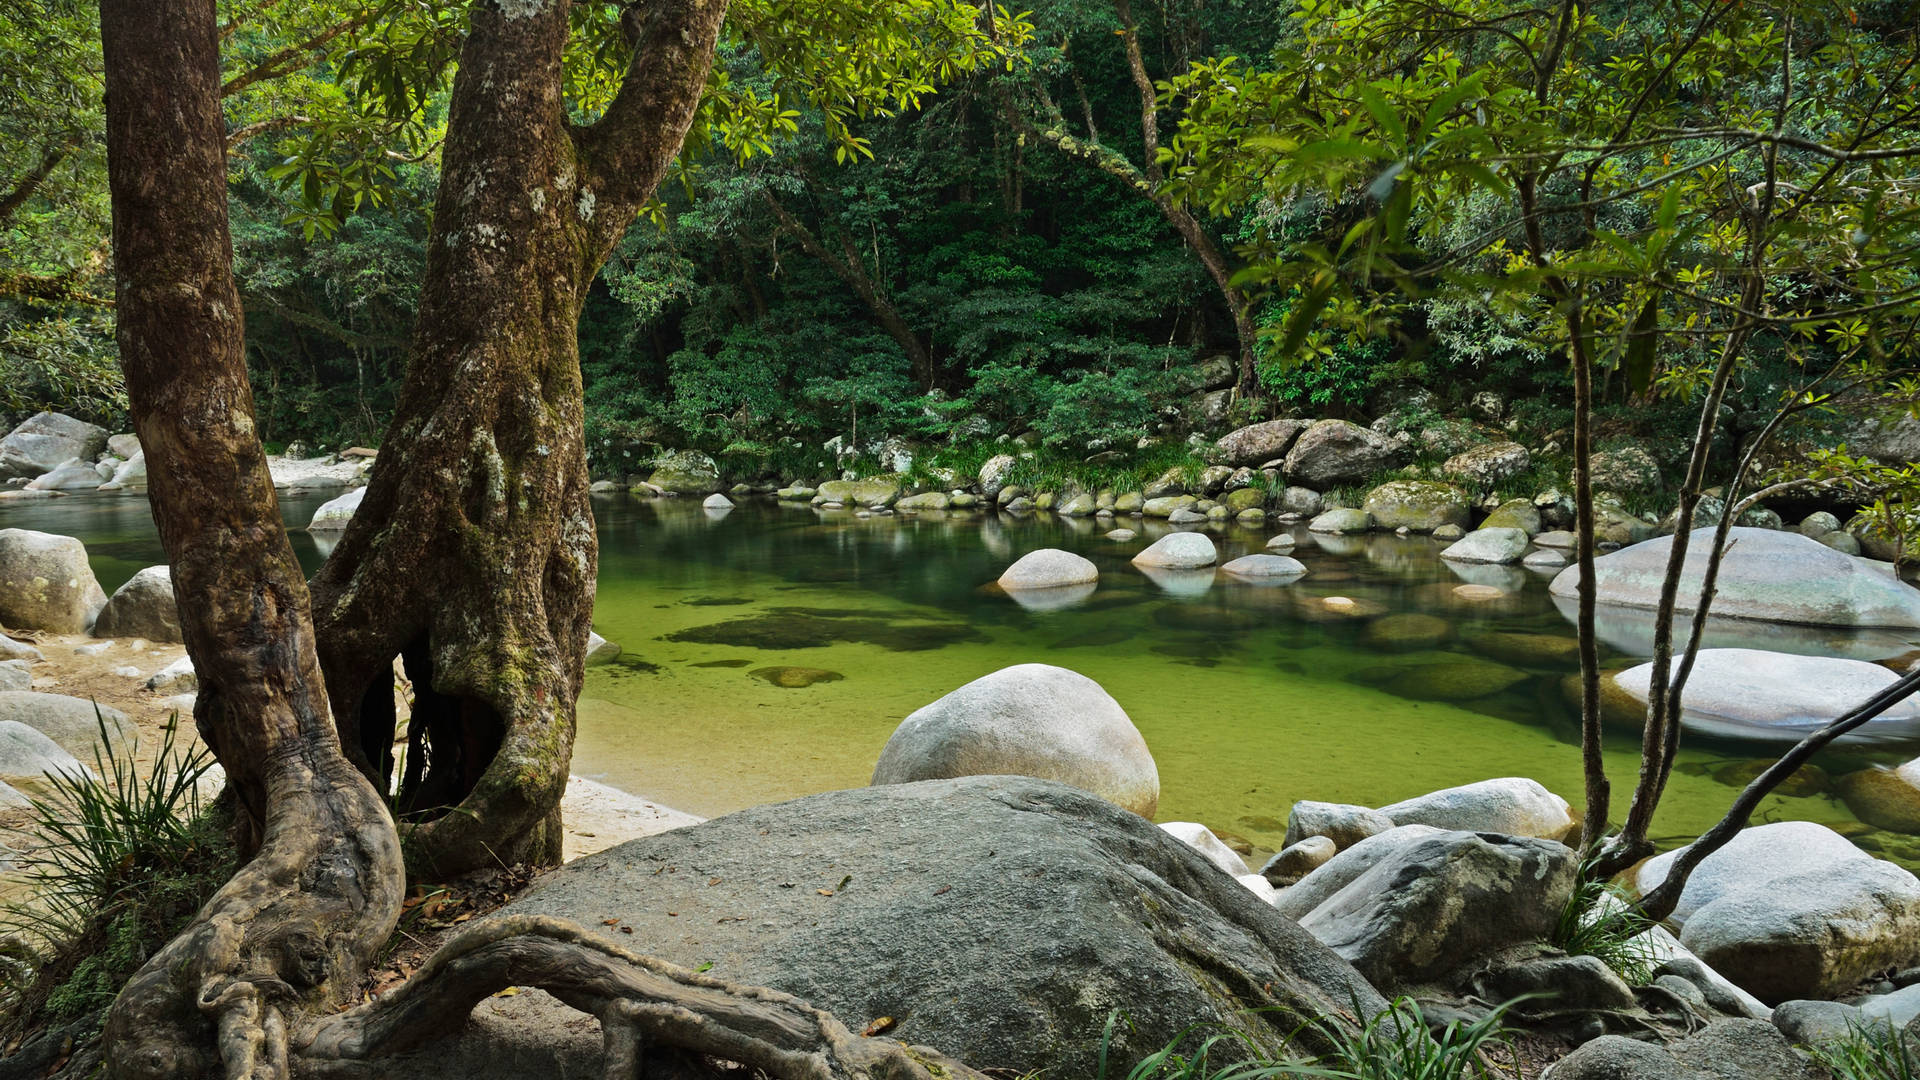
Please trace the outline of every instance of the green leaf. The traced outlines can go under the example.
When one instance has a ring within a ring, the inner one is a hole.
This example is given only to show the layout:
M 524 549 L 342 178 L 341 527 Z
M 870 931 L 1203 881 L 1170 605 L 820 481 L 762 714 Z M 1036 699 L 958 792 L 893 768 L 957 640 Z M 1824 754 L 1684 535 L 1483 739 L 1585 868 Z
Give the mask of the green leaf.
M 1407 130 L 1400 118 L 1377 88 L 1371 84 L 1364 84 L 1358 89 L 1362 103 L 1395 147 L 1404 148 L 1407 141 Z

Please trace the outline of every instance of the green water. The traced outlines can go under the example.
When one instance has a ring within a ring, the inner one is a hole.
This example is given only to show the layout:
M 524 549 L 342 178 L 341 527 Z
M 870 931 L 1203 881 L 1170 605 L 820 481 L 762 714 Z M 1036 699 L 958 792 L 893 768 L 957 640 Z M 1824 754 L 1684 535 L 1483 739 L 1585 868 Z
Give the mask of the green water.
M 1506 567 L 1465 571 L 1509 593 L 1489 603 L 1457 597 L 1462 581 L 1424 537 L 1322 538 L 1295 532 L 1309 576 L 1291 585 L 1251 586 L 1210 574 L 1155 583 L 1127 562 L 1156 533 L 1150 524 L 1129 544 L 1105 540 L 1106 524 L 1039 515 L 1023 520 L 953 514 L 869 518 L 754 500 L 718 516 L 689 500 L 647 501 L 620 495 L 595 499 L 601 547 L 596 629 L 625 648 L 618 662 L 590 669 L 581 701 L 574 771 L 703 816 L 865 782 L 887 737 L 906 714 L 968 681 L 1013 663 L 1044 662 L 1074 669 L 1102 683 L 1143 731 L 1161 772 L 1160 820 L 1197 820 L 1269 852 L 1280 844 L 1289 805 L 1298 798 L 1380 804 L 1491 776 L 1527 775 L 1580 802 L 1577 718 L 1563 696 L 1571 627 L 1547 598 L 1545 577 Z M 143 498 L 90 496 L 0 506 L 0 524 L 80 536 L 108 590 L 161 556 Z M 1716 821 L 1735 793 L 1733 771 L 1766 754 L 1767 747 L 1690 739 L 1662 805 L 1655 832 L 1672 843 Z M 1045 546 L 1075 549 L 1099 564 L 1102 581 L 1089 599 L 1058 611 L 1029 611 L 987 585 L 1020 553 Z M 1806 819 L 1831 824 L 1878 853 L 1920 869 L 1920 839 L 1865 829 L 1831 793 L 1769 798 L 1758 820 Z M 1637 735 L 1616 732 L 1607 754 L 1620 814 L 1637 770 Z M 1867 656 L 1908 651 L 1897 637 L 1826 635 L 1821 647 Z M 1912 747 L 1827 754 L 1819 763 L 1835 776 L 1873 762 L 1912 757 Z M 1263 549 L 1273 530 L 1218 530 L 1223 559 Z M 815 668 L 838 676 L 795 687 L 769 682 L 767 668 Z M 286 520 L 302 525 L 325 495 L 288 498 Z M 295 548 L 311 570 L 325 551 L 298 531 Z M 1420 700 L 1439 692 L 1454 696 L 1505 686 L 1474 700 Z M 1323 604 L 1325 597 L 1352 599 L 1351 615 Z

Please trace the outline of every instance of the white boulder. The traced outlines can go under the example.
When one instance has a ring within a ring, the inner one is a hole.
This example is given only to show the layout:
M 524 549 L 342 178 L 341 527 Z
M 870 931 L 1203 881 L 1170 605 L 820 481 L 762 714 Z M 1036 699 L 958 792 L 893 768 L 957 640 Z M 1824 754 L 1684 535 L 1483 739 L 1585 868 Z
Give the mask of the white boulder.
M 1137 566 L 1167 569 L 1194 569 L 1211 566 L 1218 560 L 1218 552 L 1211 538 L 1202 533 L 1192 532 L 1173 532 L 1161 537 L 1130 560 Z
M 75 538 L 21 529 L 0 529 L 0 624 L 13 628 L 68 633 L 85 633 L 108 598 L 93 575 L 83 544 Z
M 359 486 L 323 504 L 316 510 L 308 527 L 309 532 L 332 532 L 344 530 L 363 500 L 367 489 Z

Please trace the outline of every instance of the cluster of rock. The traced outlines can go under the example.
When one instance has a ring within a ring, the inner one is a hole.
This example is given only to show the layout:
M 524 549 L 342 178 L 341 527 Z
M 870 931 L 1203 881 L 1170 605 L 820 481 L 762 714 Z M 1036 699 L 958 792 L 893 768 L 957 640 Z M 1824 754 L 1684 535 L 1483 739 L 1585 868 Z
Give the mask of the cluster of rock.
M 148 485 L 147 465 L 138 437 L 132 433 L 110 434 L 106 429 L 56 412 L 42 412 L 21 423 L 0 440 L 0 499 L 44 498 L 83 492 L 143 491 Z M 336 488 L 362 482 L 375 451 L 354 447 L 337 456 L 307 457 L 296 444 L 288 454 L 267 459 L 276 489 Z
M 1325 1052 L 1302 1017 L 1376 1017 L 1397 994 L 1417 995 L 1431 1020 L 1485 1016 L 1490 1003 L 1522 998 L 1515 1014 L 1585 1044 L 1551 1071 L 1553 1080 L 1640 1077 L 1704 1078 L 1728 1061 L 1771 1060 L 1775 1071 L 1741 1071 L 1755 1080 L 1816 1080 L 1792 1045 L 1848 1035 L 1849 1027 L 1901 1026 L 1920 1010 L 1920 881 L 1815 824 L 1759 826 L 1703 862 L 1684 892 L 1674 934 L 1657 927 L 1641 935 L 1654 979 L 1636 987 L 1593 955 L 1570 955 L 1552 943 L 1576 886 L 1575 816 L 1566 802 L 1530 779 L 1495 778 L 1377 808 L 1305 801 L 1292 806 L 1285 848 L 1256 870 L 1202 823 L 1147 824 L 1160 793 L 1153 758 L 1122 707 L 1095 682 L 1066 669 L 1027 663 L 980 678 L 908 716 L 882 751 L 871 787 L 766 806 L 613 848 L 554 873 L 503 913 L 569 917 L 607 935 L 639 935 L 657 955 L 727 978 L 793 992 L 846 1018 L 890 1017 L 890 1036 L 938 1047 L 978 1066 L 1091 1080 L 1101 1053 L 1126 1063 L 1158 1050 L 1195 1025 L 1238 1032 L 1257 1051 Z M 538 998 L 482 1011 L 480 1033 L 557 1018 L 558 1004 Z M 539 1048 L 582 1074 L 598 1065 L 598 1041 L 588 1031 Z M 1884 972 L 1898 981 L 1850 1003 L 1828 1000 Z M 1632 884 L 1645 890 L 1661 881 L 1672 854 L 1638 867 Z M 1669 1045 L 1621 1035 L 1673 1032 Z M 477 1036 L 455 1054 L 478 1053 Z

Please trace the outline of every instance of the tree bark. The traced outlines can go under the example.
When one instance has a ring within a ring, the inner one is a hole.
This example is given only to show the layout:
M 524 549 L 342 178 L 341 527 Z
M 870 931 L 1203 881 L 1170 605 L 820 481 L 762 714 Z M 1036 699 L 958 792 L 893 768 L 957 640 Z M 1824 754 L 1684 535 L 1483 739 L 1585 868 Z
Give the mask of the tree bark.
M 117 1077 L 198 1076 L 208 1070 L 215 1034 L 243 1015 L 255 1018 L 242 1040 L 253 1055 L 284 1053 L 274 1035 L 288 1006 L 325 1007 L 344 999 L 397 918 L 404 885 L 396 833 L 380 795 L 341 755 L 324 695 L 303 575 L 286 538 L 257 430 L 244 354 L 241 306 L 231 271 L 224 136 L 219 100 L 217 31 L 214 0 L 102 0 L 101 20 L 107 83 L 107 137 L 120 350 L 133 421 L 148 460 L 150 503 L 179 598 L 186 647 L 201 681 L 195 721 L 226 771 L 247 862 L 183 933 L 142 967 L 117 999 L 106 1028 L 108 1070 Z
M 347 754 L 383 790 L 394 782 L 392 662 L 401 657 L 417 692 L 396 804 L 408 827 L 408 863 L 439 876 L 499 863 L 556 863 L 560 856 L 559 802 L 567 781 L 597 559 L 583 436 L 583 398 L 577 351 L 577 321 L 592 278 L 678 152 L 705 84 L 726 2 L 706 0 L 628 10 L 634 52 L 623 86 L 601 120 L 583 128 L 569 123 L 562 97 L 567 1 L 476 3 L 452 93 L 445 155 L 409 369 L 363 504 L 313 583 L 320 654 Z

